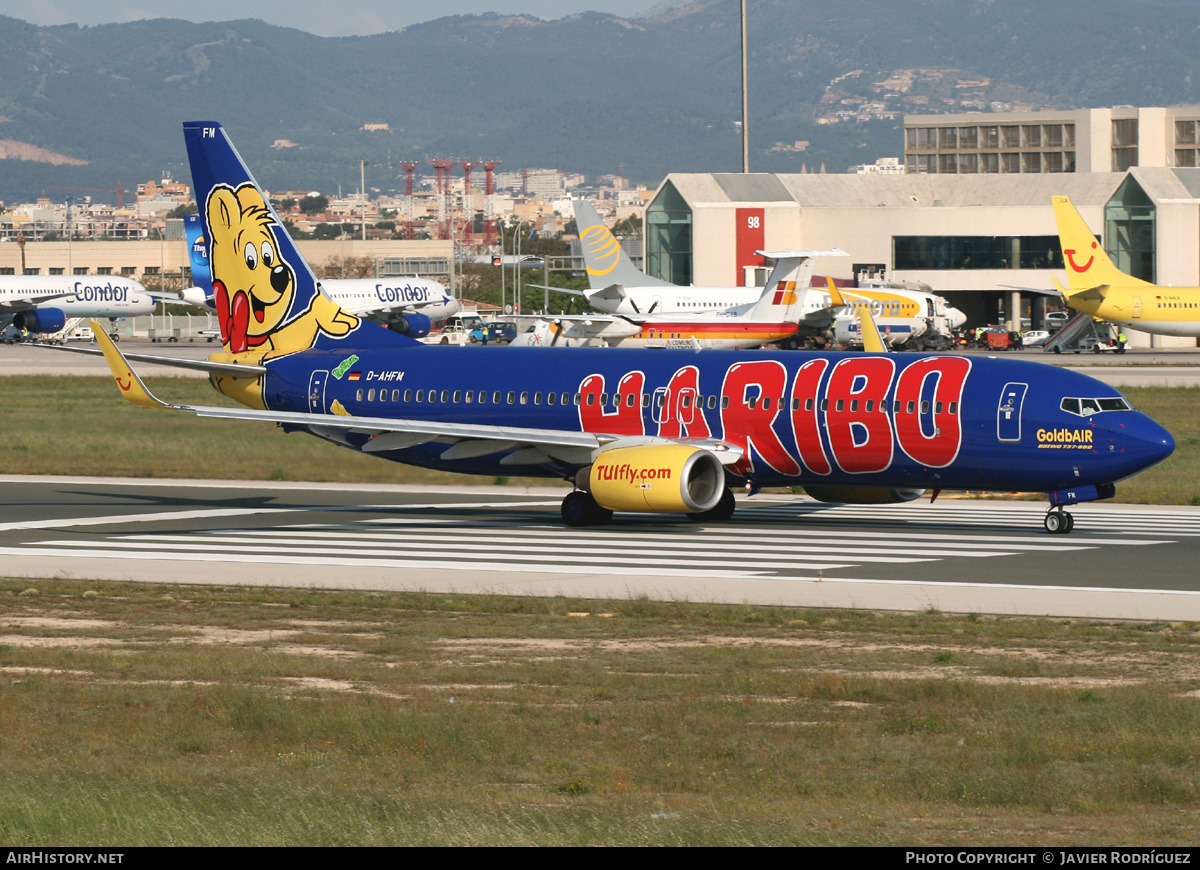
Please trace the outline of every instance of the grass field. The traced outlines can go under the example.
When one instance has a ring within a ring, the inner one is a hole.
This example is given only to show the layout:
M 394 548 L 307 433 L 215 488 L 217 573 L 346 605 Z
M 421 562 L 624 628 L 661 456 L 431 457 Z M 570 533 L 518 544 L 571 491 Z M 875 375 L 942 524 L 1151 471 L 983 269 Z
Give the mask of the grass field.
M 119 400 L 110 377 L 5 377 L 4 450 L 0 450 L 0 473 L 57 474 L 116 476 L 437 484 L 495 482 L 491 479 L 413 468 L 356 453 L 299 433 L 286 436 L 273 425 L 197 418 L 188 414 L 148 411 Z M 1167 462 L 1119 485 L 1116 501 L 1167 504 L 1200 504 L 1200 390 L 1143 388 L 1125 391 L 1138 407 L 1167 427 L 1177 439 L 1177 451 Z M 196 404 L 232 404 L 195 377 L 150 379 L 147 384 L 167 401 Z M 552 484 L 556 481 L 513 478 L 503 482 Z
M 48 581 L 0 581 L 0 842 L 10 845 L 381 845 L 404 844 L 973 845 L 1193 844 L 1200 815 L 1198 626 L 815 611 L 673 603 L 152 586 Z

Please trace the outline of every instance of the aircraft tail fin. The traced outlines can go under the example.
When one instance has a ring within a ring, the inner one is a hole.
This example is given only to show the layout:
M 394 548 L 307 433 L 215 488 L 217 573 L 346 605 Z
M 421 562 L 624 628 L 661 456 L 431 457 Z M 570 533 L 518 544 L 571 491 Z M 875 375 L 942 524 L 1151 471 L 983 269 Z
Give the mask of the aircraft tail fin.
M 411 345 L 414 340 L 370 324 L 344 310 L 319 292 L 316 278 L 220 124 L 213 122 L 184 122 L 184 134 L 208 257 L 214 304 L 220 324 L 223 344 L 229 353 L 275 357 L 313 348 L 325 349 L 372 344 Z
M 182 291 L 182 298 L 187 302 L 198 307 L 213 308 L 213 295 L 212 278 L 208 258 L 208 249 L 199 214 L 184 216 L 186 242 L 193 286 Z
M 650 277 L 636 267 L 622 248 L 618 241 L 590 204 L 581 199 L 573 202 L 578 232 L 590 286 L 595 291 L 617 284 L 629 287 L 672 286 L 669 282 Z
M 764 322 L 778 322 L 799 323 L 803 317 L 807 295 L 810 291 L 815 264 L 814 258 L 820 256 L 846 256 L 839 248 L 829 251 L 756 251 L 758 255 L 776 259 L 776 264 L 767 281 L 764 292 L 748 314 L 752 319 Z
M 1067 196 L 1053 196 L 1052 200 L 1068 279 L 1068 296 L 1074 296 L 1102 285 L 1128 286 L 1133 285 L 1154 286 L 1121 271 L 1116 267 Z
M 864 352 L 879 353 L 889 352 L 887 346 L 884 342 L 876 324 L 870 306 L 864 306 L 859 310 L 861 335 Z

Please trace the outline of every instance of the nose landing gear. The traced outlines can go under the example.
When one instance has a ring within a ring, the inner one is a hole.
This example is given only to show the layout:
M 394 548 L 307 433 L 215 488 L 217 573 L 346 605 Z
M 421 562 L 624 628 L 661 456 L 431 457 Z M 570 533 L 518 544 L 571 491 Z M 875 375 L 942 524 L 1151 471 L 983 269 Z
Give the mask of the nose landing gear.
M 1054 534 L 1066 534 L 1071 532 L 1074 526 L 1074 521 L 1072 515 L 1066 512 L 1061 505 L 1048 510 L 1044 519 L 1044 526 L 1047 532 Z

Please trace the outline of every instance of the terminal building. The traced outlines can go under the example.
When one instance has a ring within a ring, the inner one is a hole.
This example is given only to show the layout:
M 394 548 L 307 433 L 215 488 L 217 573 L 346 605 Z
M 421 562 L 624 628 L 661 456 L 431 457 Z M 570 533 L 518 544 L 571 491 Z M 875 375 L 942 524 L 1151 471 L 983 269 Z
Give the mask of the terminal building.
M 1017 324 L 1022 316 L 1039 325 L 1048 298 L 1029 290 L 1053 291 L 1052 277 L 1066 281 L 1050 196 L 1068 195 L 1118 266 L 1138 278 L 1165 285 L 1200 286 L 1200 134 L 1200 107 L 1087 109 L 1074 112 L 906 116 L 905 175 L 744 174 L 670 174 L 645 209 L 645 264 L 649 274 L 680 284 L 745 286 L 764 283 L 768 264 L 756 251 L 844 249 L 850 256 L 817 260 L 816 273 L 849 280 L 864 274 L 927 284 L 967 313 L 969 325 Z M 1194 346 L 1197 339 L 1150 336 L 1129 330 L 1133 345 Z

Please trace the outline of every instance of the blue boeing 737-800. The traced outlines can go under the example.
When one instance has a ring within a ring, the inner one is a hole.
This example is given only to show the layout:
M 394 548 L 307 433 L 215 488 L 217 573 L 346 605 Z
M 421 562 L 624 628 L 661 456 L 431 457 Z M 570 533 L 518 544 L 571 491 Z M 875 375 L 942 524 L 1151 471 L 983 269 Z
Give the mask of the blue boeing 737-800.
M 924 490 L 1037 491 L 1049 494 L 1046 530 L 1067 533 L 1073 525 L 1065 504 L 1111 497 L 1115 483 L 1165 459 L 1175 447 L 1171 435 L 1106 384 L 1077 373 L 1037 363 L 980 357 L 759 351 L 582 349 L 557 356 L 549 366 L 544 351 L 520 348 L 431 348 L 349 313 L 318 292 L 315 280 L 219 123 L 192 122 L 183 127 L 210 254 L 215 303 L 227 348 L 204 362 L 189 362 L 208 371 L 215 389 L 249 407 L 242 409 L 172 405 L 151 396 L 114 345 L 101 341 L 121 391 L 135 404 L 214 417 L 270 421 L 353 449 L 403 463 L 468 473 L 533 475 L 571 479 L 576 489 L 563 500 L 562 516 L 571 526 L 604 522 L 613 511 L 678 512 L 703 521 L 728 519 L 734 508 L 731 486 L 801 485 L 816 499 L 845 503 L 882 503 L 914 499 Z

